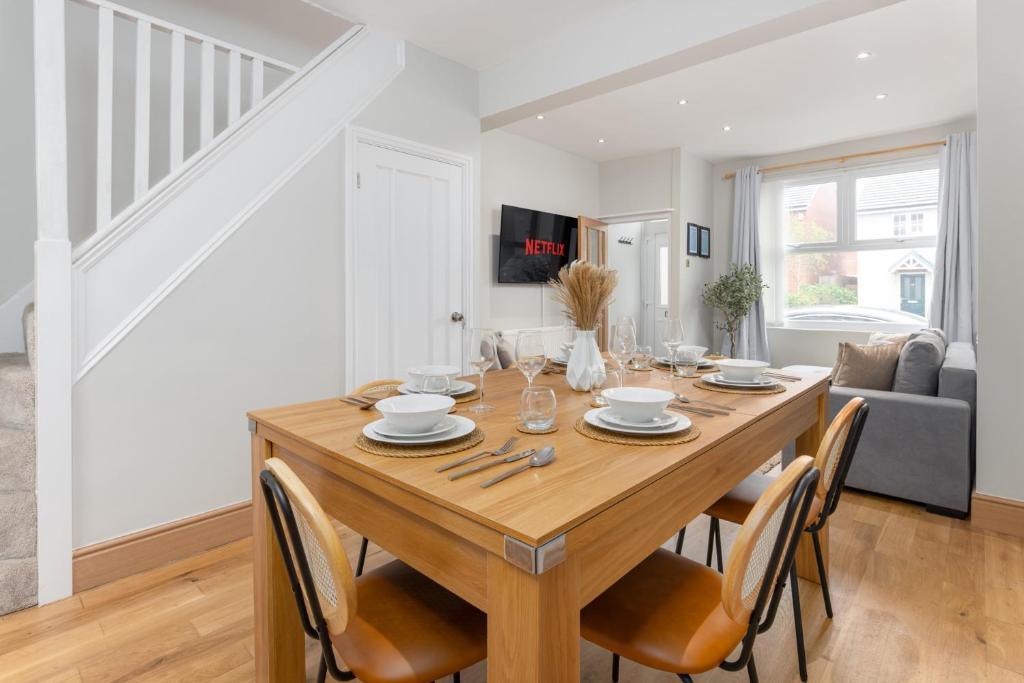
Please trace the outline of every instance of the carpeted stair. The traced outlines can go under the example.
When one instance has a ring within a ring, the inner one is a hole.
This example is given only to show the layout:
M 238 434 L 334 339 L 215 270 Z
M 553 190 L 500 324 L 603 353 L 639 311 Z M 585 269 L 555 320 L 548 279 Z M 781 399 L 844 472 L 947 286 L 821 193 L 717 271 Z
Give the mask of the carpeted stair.
M 23 316 L 26 350 L 23 354 L 0 354 L 0 615 L 34 605 L 37 597 L 36 517 L 35 367 L 36 347 L 34 306 L 28 305 Z

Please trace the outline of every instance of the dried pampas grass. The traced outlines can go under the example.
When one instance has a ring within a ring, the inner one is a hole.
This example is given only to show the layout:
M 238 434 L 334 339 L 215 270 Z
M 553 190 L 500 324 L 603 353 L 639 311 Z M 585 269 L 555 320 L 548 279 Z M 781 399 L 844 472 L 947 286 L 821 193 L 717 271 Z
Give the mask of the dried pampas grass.
M 561 268 L 557 279 L 551 280 L 549 284 L 554 288 L 554 298 L 565 307 L 579 330 L 591 331 L 596 330 L 604 310 L 611 302 L 611 298 L 617 284 L 617 272 L 605 266 L 601 266 L 585 261 L 577 260 Z

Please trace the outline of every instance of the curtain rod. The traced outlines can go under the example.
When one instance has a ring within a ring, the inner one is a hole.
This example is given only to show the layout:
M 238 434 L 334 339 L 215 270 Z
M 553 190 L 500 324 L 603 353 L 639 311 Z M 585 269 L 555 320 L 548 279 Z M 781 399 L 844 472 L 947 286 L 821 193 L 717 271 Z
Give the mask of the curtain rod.
M 843 163 L 851 159 L 867 157 L 926 148 L 943 146 L 947 143 L 943 140 L 889 148 L 866 152 L 863 152 L 799 162 L 764 167 L 758 169 L 759 174 L 830 162 L 836 162 Z M 733 179 L 737 173 L 730 172 L 723 175 L 723 180 Z

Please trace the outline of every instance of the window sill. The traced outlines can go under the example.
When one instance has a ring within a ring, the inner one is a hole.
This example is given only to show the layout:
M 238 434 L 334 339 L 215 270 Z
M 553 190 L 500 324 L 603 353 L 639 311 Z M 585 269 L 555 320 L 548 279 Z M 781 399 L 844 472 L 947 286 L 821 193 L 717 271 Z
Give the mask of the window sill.
M 779 322 L 767 324 L 768 329 L 785 330 L 793 330 L 811 332 L 831 332 L 840 331 L 866 333 L 880 332 L 887 333 L 908 333 L 915 332 L 927 326 L 927 324 L 909 323 L 866 322 L 862 323 L 848 322 L 833 322 L 816 321 L 812 322 Z

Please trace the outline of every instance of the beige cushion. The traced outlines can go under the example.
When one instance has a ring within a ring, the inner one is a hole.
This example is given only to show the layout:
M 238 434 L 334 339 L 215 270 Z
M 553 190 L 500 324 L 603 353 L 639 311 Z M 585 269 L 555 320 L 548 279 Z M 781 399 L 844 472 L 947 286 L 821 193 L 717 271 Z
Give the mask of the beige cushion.
M 845 342 L 840 344 L 836 364 L 833 370 L 833 385 L 840 386 L 889 391 L 892 387 L 902 345 L 894 343 L 862 345 Z
M 905 344 L 909 341 L 911 333 L 887 333 L 875 332 L 870 335 L 868 342 L 869 345 L 874 345 L 890 343 L 897 344 L 901 346 Z

